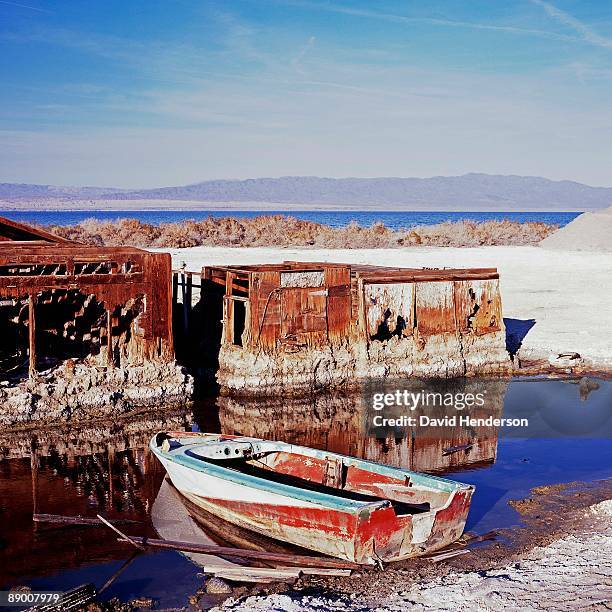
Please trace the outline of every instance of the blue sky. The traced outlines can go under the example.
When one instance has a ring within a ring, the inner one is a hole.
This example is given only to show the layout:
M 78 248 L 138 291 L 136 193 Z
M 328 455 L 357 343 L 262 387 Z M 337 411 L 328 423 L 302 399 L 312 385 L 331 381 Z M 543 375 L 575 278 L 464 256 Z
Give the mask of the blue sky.
M 138 187 L 189 183 L 207 179 L 294 175 L 347 176 L 433 176 L 477 172 L 534 175 L 612 186 L 612 2 L 605 0 L 445 0 L 399 1 L 247 0 L 203 1 L 111 0 L 100 1 L 0 0 L 0 181 Z

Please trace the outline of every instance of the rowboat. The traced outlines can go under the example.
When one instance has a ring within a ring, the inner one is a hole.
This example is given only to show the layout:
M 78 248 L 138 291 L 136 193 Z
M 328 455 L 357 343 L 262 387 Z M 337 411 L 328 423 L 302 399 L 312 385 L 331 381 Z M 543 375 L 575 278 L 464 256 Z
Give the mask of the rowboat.
M 463 534 L 474 486 L 342 455 L 281 442 L 240 436 L 189 432 L 160 432 L 151 439 L 150 448 L 165 468 L 174 487 L 189 501 L 209 513 L 235 525 L 275 539 L 361 564 L 395 561 L 428 553 L 444 547 L 458 539 Z

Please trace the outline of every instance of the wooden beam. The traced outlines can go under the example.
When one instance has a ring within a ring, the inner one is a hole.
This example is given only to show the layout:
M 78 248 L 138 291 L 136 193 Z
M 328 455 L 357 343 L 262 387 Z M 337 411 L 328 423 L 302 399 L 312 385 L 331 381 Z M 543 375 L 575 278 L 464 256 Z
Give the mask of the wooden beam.
M 37 299 L 35 295 L 29 293 L 28 300 L 28 325 L 29 347 L 29 376 L 30 378 L 34 376 L 36 372 L 36 325 L 35 308 Z
M 32 492 L 32 496 L 33 514 L 35 515 L 38 511 L 38 465 L 37 440 L 32 437 L 31 442 L 30 464 L 31 470 Z
M 122 532 L 105 518 L 99 514 L 97 514 L 97 518 L 105 525 L 107 526 L 120 536 L 121 536 L 122 540 L 128 542 L 137 549 L 143 552 L 145 549 L 143 545 L 134 539 L 127 535 Z
M 212 554 L 218 556 L 224 556 L 246 558 L 272 561 L 307 567 L 353 569 L 358 569 L 363 567 L 353 562 L 333 558 L 270 552 L 202 544 L 168 540 L 153 539 L 144 537 L 130 536 L 130 543 L 148 546 L 155 548 L 177 550 L 188 552 Z
M 38 523 L 43 523 L 56 524 L 68 526 L 100 526 L 104 524 L 100 519 L 91 517 L 84 517 L 79 515 L 75 516 L 66 516 L 53 514 L 33 513 L 33 522 Z M 139 521 L 127 519 L 114 519 L 114 525 L 134 524 L 138 524 Z

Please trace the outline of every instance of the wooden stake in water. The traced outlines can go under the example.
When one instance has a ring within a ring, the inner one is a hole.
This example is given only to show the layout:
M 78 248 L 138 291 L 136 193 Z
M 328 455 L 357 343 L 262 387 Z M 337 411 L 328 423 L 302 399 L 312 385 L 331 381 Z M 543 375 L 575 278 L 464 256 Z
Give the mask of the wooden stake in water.
M 141 551 L 145 551 L 145 547 L 131 539 L 131 538 L 122 532 L 116 527 L 103 517 L 99 513 L 96 517 L 116 533 L 121 536 L 121 538 L 125 540 Z

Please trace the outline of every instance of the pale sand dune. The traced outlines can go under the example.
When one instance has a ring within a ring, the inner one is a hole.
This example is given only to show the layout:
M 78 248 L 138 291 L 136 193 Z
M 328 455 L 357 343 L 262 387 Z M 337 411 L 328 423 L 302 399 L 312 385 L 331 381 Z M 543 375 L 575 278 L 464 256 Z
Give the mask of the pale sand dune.
M 601 211 L 582 214 L 566 226 L 558 230 L 540 242 L 540 246 L 547 249 L 591 251 L 605 251 L 612 252 L 612 206 Z
M 185 262 L 189 270 L 199 271 L 206 264 L 238 264 L 276 262 L 291 260 L 348 262 L 411 267 L 497 267 L 500 273 L 504 317 L 523 320 L 535 319 L 536 323 L 524 339 L 520 356 L 549 358 L 564 352 L 577 352 L 598 367 L 612 368 L 612 253 L 568 252 L 551 251 L 536 247 L 493 246 L 476 248 L 419 247 L 402 249 L 357 249 L 353 250 L 244 248 L 197 247 L 186 249 L 171 249 L 175 268 Z

